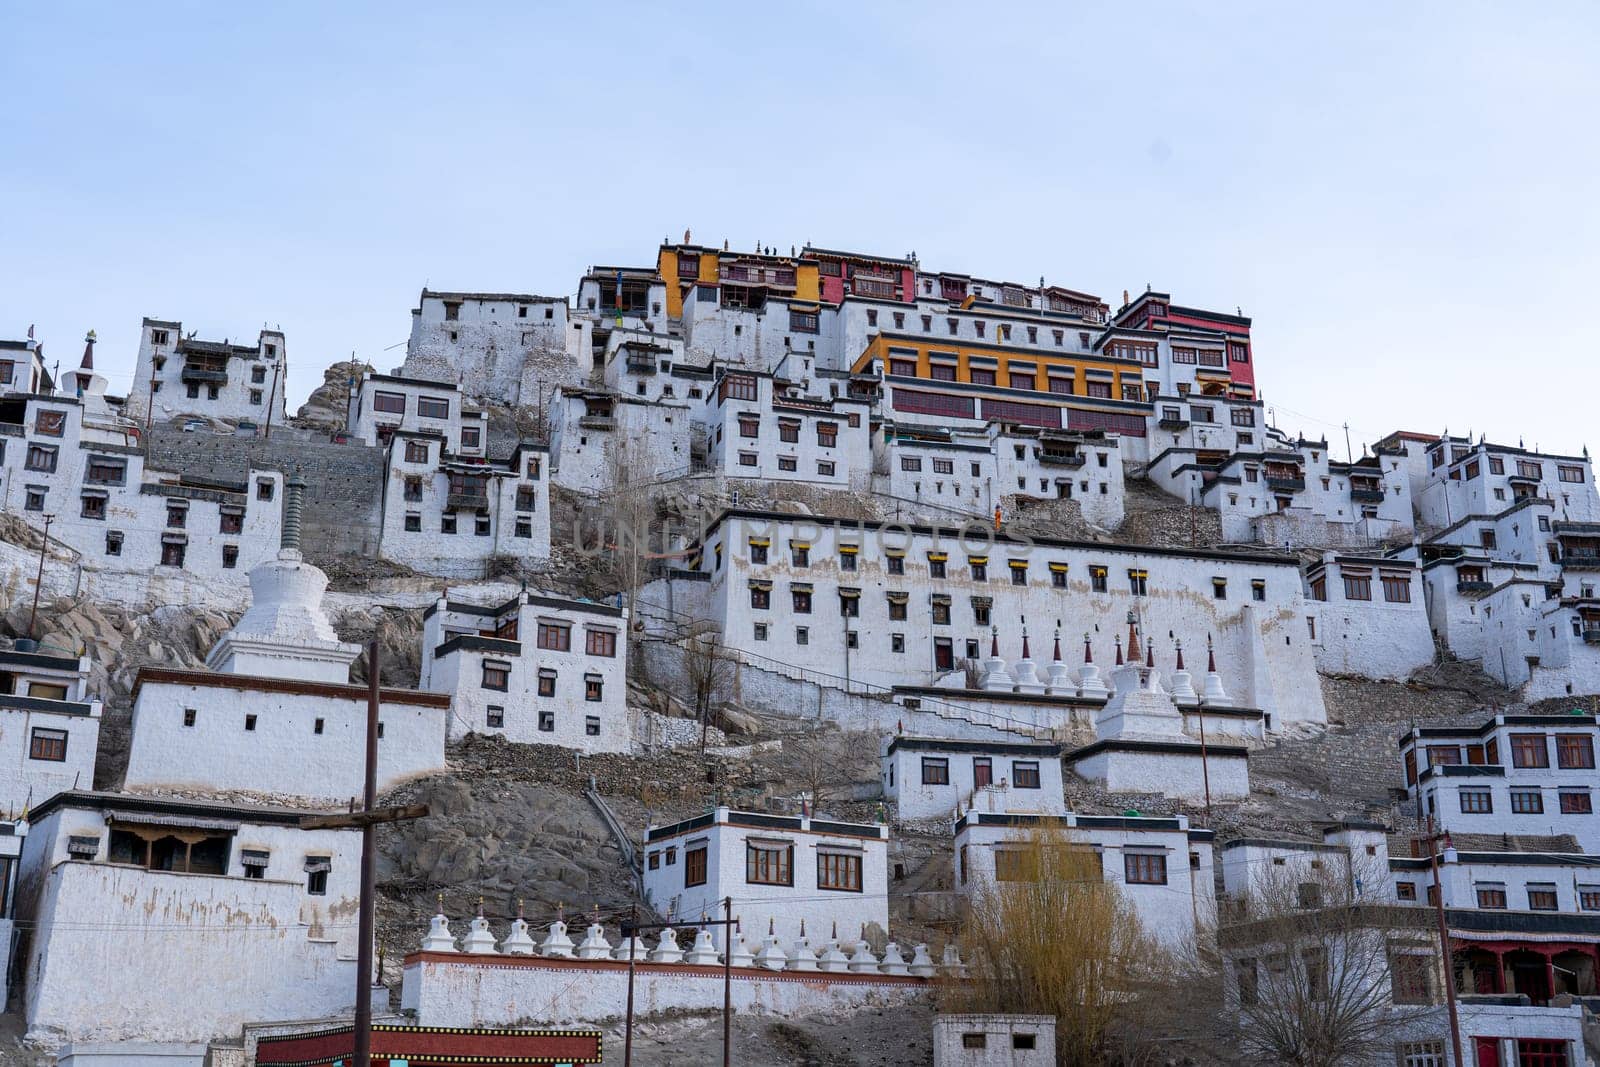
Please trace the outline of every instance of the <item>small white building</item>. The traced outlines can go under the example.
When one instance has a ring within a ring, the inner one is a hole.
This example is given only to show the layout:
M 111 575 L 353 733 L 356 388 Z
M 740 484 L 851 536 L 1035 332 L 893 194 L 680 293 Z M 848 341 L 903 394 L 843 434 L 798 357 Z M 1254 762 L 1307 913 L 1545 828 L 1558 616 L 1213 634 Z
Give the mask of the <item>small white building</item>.
M 1399 680 L 1432 663 L 1436 656 L 1420 570 L 1414 561 L 1402 557 L 1366 556 L 1328 552 L 1305 569 L 1308 635 L 1315 650 L 1317 666 L 1322 672 Z
M 1600 715 L 1583 713 L 1563 715 L 1498 714 L 1475 727 L 1421 726 L 1400 736 L 1399 747 L 1409 797 L 1446 832 L 1521 835 L 1571 834 L 1587 852 L 1600 853 L 1600 816 L 1595 812 L 1596 748 L 1600 741 Z
M 0 813 L 12 818 L 25 817 L 30 808 L 62 790 L 92 787 L 102 712 L 102 702 L 86 691 L 90 665 L 89 657 L 65 655 L 53 648 L 22 642 L 0 651 L 0 766 L 7 768 L 0 776 Z
M 467 408 L 459 390 L 454 384 L 378 374 L 368 371 L 358 381 L 351 381 L 347 412 L 347 433 L 363 444 L 386 446 L 397 431 L 444 437 L 448 451 L 459 457 L 483 457 L 487 447 L 487 414 L 480 410 Z
M 1054 816 L 985 811 L 981 802 L 954 822 L 954 842 L 957 891 L 969 897 L 996 883 L 1026 876 L 1026 865 L 1018 861 L 1035 833 L 1061 833 L 1071 845 L 1091 850 L 1106 882 L 1118 887 L 1147 932 L 1174 949 L 1193 945 L 1198 931 L 1216 925 L 1213 859 L 1214 830 L 1190 828 L 1187 817 L 1107 816 L 1070 813 Z
M 124 788 L 279 794 L 314 803 L 341 804 L 361 794 L 364 781 L 368 688 L 349 684 L 350 669 L 360 646 L 340 642 L 321 605 L 328 578 L 319 569 L 304 562 L 298 549 L 298 499 L 290 504 L 293 517 L 277 559 L 251 571 L 252 604 L 240 620 L 209 652 L 206 671 L 142 669 L 135 680 L 132 734 Z M 450 699 L 438 694 L 388 689 L 380 692 L 377 777 L 380 789 L 445 769 L 444 742 Z
M 933 1067 L 1053 1067 L 1056 1063 L 1055 1038 L 1056 1018 L 1052 1015 L 941 1013 L 934 1016 L 933 1035 Z
M 0 340 L 0 395 L 13 392 L 25 394 L 50 392 L 52 386 L 51 378 L 44 364 L 42 345 L 33 337 L 23 340 Z
M 287 361 L 284 335 L 278 330 L 261 330 L 254 345 L 197 340 L 192 333 L 185 337 L 181 322 L 145 318 L 142 323 L 140 346 L 126 404 L 127 415 L 142 422 L 196 416 L 262 427 L 284 422 Z
M 542 445 L 524 440 L 505 462 L 452 454 L 444 436 L 396 429 L 389 438 L 382 498 L 380 557 L 441 577 L 482 578 L 496 558 L 534 566 L 550 557 L 548 450 Z
M 471 733 L 499 735 L 518 743 L 558 745 L 584 752 L 627 752 L 632 746 L 627 704 L 627 611 L 620 607 L 524 592 L 499 605 L 484 606 L 442 598 L 425 612 L 420 687 L 450 697 L 449 737 L 456 738 Z
M 413 379 L 457 383 L 465 396 L 525 407 L 538 407 L 559 387 L 583 382 L 592 368 L 593 322 L 570 317 L 567 299 L 529 294 L 446 292 L 423 289 L 412 315 L 411 331 L 401 375 Z
M 1320 840 L 1303 840 L 1247 837 L 1235 838 L 1220 846 L 1220 862 L 1224 897 L 1235 918 L 1247 915 L 1250 900 L 1287 891 L 1292 885 L 1298 906 L 1311 907 L 1340 902 L 1320 899 L 1323 887 L 1331 885 L 1346 886 L 1351 900 L 1375 903 L 1394 903 L 1397 897 L 1388 876 L 1391 863 L 1386 828 L 1382 824 L 1361 820 L 1347 820 L 1321 828 Z
M 1060 744 L 1048 743 L 978 741 L 898 735 L 888 739 L 880 759 L 884 796 L 895 804 L 899 820 L 947 819 L 970 804 L 976 791 L 992 786 L 1008 787 L 1006 795 L 1014 810 L 1057 815 L 1064 810 Z
M 702 915 L 715 918 L 723 915 L 723 900 L 730 897 L 747 939 L 755 941 L 772 930 L 784 947 L 805 936 L 815 951 L 835 936 L 843 947 L 855 944 L 868 924 L 888 930 L 887 828 L 881 825 L 850 823 L 805 816 L 784 816 L 719 809 L 677 823 L 647 827 L 644 848 L 644 893 L 657 912 L 690 925 Z
M 264 1019 L 320 1018 L 350 1012 L 354 1003 L 360 831 L 300 829 L 307 811 L 71 790 L 38 805 L 22 850 L 16 914 L 28 929 L 22 941 L 22 1008 L 29 1042 L 50 1048 L 73 1042 L 200 1042 L 238 1034 L 244 1024 Z

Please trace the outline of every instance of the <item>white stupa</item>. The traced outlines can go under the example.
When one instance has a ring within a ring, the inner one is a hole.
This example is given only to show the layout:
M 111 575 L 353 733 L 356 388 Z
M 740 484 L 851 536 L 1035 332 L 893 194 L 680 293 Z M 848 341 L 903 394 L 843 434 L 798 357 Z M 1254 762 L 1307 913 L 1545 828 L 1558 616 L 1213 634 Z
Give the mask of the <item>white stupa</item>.
M 297 475 L 287 482 L 279 553 L 275 559 L 257 566 L 248 574 L 252 595 L 251 605 L 235 626 L 214 645 L 205 661 L 208 668 L 223 673 L 348 685 L 351 665 L 361 651 L 358 645 L 340 642 L 322 606 L 328 580 L 324 572 L 303 560 L 299 547 L 305 483 Z

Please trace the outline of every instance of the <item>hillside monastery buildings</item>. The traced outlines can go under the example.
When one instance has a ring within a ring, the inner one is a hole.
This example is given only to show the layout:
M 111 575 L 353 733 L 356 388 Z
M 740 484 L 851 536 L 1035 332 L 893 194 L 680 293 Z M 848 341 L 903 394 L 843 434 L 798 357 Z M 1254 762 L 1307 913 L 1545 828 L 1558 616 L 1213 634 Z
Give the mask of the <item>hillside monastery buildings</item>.
M 1152 288 L 1113 301 L 1041 278 L 1033 285 L 929 268 L 917 256 L 696 244 L 688 233 L 632 266 L 592 265 L 573 296 L 422 290 L 397 367 L 356 367 L 323 398 L 337 425 L 314 428 L 288 418 L 286 335 L 263 327 L 251 342 L 199 340 L 177 320 L 145 318 L 124 396 L 110 395 L 89 333 L 75 369 L 46 362 L 39 341 L 0 340 L 0 506 L 12 521 L 0 561 L 10 584 L 126 605 L 203 603 L 242 612 L 194 671 L 146 667 L 132 675 L 128 758 L 113 782 L 97 759 L 104 700 L 90 656 L 25 637 L 0 647 L 0 919 L 16 1006 L 30 1040 L 94 1065 L 151 1055 L 189 1067 L 251 1027 L 346 1016 L 355 1004 L 359 834 L 301 825 L 360 794 L 367 693 L 361 647 L 340 639 L 328 574 L 348 562 L 382 564 L 422 589 L 418 686 L 379 690 L 378 785 L 390 788 L 448 770 L 447 748 L 473 734 L 565 749 L 572 759 L 654 751 L 657 724 L 629 701 L 630 680 L 664 688 L 690 707 L 706 646 L 728 667 L 725 700 L 875 734 L 878 814 L 842 820 L 811 801 L 752 811 L 729 804 L 650 825 L 632 842 L 643 903 L 665 924 L 631 940 L 599 916 L 419 916 L 391 1048 L 425 1033 L 444 1062 L 474 1062 L 508 1039 L 592 1063 L 593 1025 L 621 1014 L 629 968 L 651 1012 L 720 1006 L 725 974 L 736 1009 L 791 1015 L 920 999 L 965 970 L 955 946 L 902 940 L 891 914 L 900 833 L 931 834 L 957 903 L 1029 878 L 1028 851 L 1041 837 L 1067 839 L 1165 946 L 1217 945 L 1230 1008 L 1243 1020 L 1290 964 L 1241 923 L 1266 871 L 1304 880 L 1334 864 L 1355 872 L 1399 961 L 1381 995 L 1429 1013 L 1393 1052 L 1408 1067 L 1444 1065 L 1439 996 L 1453 982 L 1476 1064 L 1580 1064 L 1600 965 L 1600 824 L 1594 823 L 1595 715 L 1515 710 L 1401 730 L 1373 765 L 1405 783 L 1386 819 L 1345 820 L 1291 841 L 1224 832 L 1200 814 L 1250 795 L 1252 755 L 1283 736 L 1326 726 L 1323 674 L 1401 680 L 1444 657 L 1475 663 L 1527 702 L 1600 693 L 1600 502 L 1589 457 L 1403 430 L 1352 453 L 1271 425 L 1250 317 L 1187 306 Z M 620 499 L 645 516 L 630 588 L 589 599 L 548 589 L 623 546 Z M 332 1062 L 344 1031 L 298 1023 L 259 1041 L 256 1062 Z M 1071 810 L 1065 799 L 1078 779 L 1116 796 L 1157 794 L 1187 814 Z M 1221 538 L 1136 535 L 1152 498 Z M 1446 974 L 1428 930 L 1440 909 L 1457 966 Z M 1388 831 L 1432 823 L 1444 836 L 1406 838 Z

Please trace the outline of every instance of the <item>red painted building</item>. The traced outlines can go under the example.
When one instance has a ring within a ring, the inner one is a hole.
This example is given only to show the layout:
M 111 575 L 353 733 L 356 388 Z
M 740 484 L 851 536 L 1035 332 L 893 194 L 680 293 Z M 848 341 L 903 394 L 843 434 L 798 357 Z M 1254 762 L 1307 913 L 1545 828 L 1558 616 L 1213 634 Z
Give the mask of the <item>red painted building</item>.
M 854 295 L 909 303 L 915 300 L 915 262 L 908 258 L 886 258 L 808 247 L 801 252 L 804 258 L 816 261 L 819 265 L 821 301 L 836 306 L 847 296 Z
M 1146 291 L 1125 304 L 1116 316 L 1114 324 L 1118 326 L 1162 331 L 1188 329 L 1205 330 L 1227 335 L 1227 367 L 1230 379 L 1235 384 L 1246 388 L 1250 395 L 1254 394 L 1255 384 L 1250 333 L 1252 320 L 1248 317 L 1173 305 L 1169 294 L 1151 291 Z
M 479 1064 L 501 1067 L 537 1067 L 601 1063 L 601 1032 L 590 1030 L 527 1030 L 477 1029 L 373 1025 L 371 1055 L 373 1067 L 456 1067 Z M 331 1067 L 352 1062 L 355 1027 L 349 1026 L 259 1038 L 255 1062 L 262 1067 Z

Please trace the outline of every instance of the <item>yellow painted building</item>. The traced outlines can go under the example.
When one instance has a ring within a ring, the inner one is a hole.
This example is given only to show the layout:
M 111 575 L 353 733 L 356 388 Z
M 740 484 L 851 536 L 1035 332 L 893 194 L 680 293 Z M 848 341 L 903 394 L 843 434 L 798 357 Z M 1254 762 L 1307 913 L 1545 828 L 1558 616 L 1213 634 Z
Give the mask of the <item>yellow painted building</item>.
M 669 318 L 681 319 L 684 298 L 693 285 L 721 286 L 726 285 L 768 290 L 773 297 L 815 303 L 820 299 L 820 275 L 817 261 L 801 257 L 742 252 L 681 244 L 661 246 L 658 256 L 658 273 L 666 287 L 666 308 Z
M 914 336 L 879 333 L 852 365 L 852 373 L 863 373 L 877 360 L 886 375 L 924 379 L 932 384 L 945 383 L 1037 392 L 1042 400 L 1074 396 L 1094 399 L 1143 401 L 1143 366 L 1140 362 L 1091 354 L 1065 354 L 1013 345 L 951 340 L 936 341 Z

